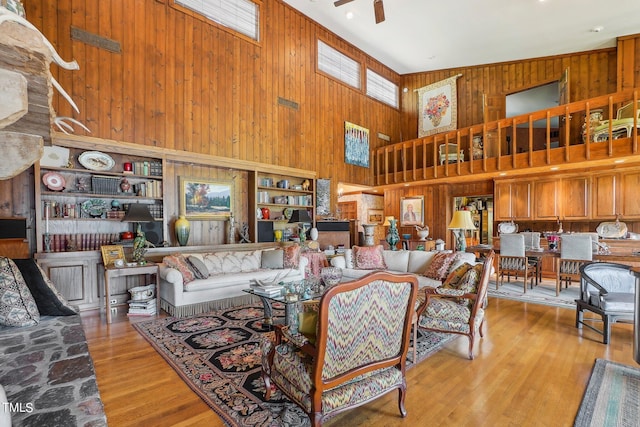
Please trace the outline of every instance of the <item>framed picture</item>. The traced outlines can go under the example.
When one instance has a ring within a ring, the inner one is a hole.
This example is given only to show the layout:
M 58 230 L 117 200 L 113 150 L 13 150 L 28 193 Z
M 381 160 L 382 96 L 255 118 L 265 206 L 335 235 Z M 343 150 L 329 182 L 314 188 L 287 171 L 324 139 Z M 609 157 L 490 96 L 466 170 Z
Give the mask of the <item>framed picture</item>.
M 126 261 L 124 250 L 122 245 L 102 245 L 101 249 L 104 267 L 114 266 L 117 260 L 121 260 L 120 266 L 123 266 Z
M 367 219 L 367 223 L 370 224 L 375 224 L 379 225 L 383 224 L 384 216 L 384 211 L 381 209 L 369 209 L 368 212 Z
M 225 219 L 229 217 L 233 209 L 233 202 L 232 198 L 233 190 L 233 183 L 231 182 L 209 180 L 205 178 L 195 178 L 179 177 L 180 212 L 188 218 L 205 220 L 212 219 Z
M 365 128 L 349 122 L 345 122 L 345 163 L 368 168 L 370 155 L 369 150 L 369 130 Z
M 401 199 L 400 212 L 400 226 L 409 226 L 418 225 L 422 226 L 424 223 L 424 196 L 414 196 L 412 197 L 404 197 Z

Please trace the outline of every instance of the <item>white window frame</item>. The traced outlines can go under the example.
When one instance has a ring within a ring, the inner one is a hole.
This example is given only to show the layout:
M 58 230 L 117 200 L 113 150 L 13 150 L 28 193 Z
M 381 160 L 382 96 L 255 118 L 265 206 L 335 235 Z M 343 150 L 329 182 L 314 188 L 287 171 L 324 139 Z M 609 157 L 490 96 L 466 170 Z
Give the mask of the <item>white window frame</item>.
M 362 85 L 361 72 L 361 63 L 341 52 L 319 39 L 317 40 L 317 63 L 318 70 L 350 86 L 360 90 Z
M 397 109 L 399 108 L 399 86 L 393 82 L 389 80 L 367 67 L 366 74 L 366 95 Z
M 189 10 L 201 15 L 210 20 L 222 26 L 230 29 L 256 41 L 260 40 L 260 5 L 252 0 L 172 0 L 175 5 Z

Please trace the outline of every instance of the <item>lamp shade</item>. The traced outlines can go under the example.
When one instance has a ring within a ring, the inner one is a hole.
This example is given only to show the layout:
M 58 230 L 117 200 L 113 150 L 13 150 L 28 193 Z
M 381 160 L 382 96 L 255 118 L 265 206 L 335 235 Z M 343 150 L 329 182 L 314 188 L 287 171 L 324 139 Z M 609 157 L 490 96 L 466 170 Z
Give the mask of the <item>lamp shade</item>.
M 395 217 L 393 216 L 389 216 L 385 217 L 385 222 L 384 220 L 383 226 L 389 226 L 391 225 L 390 221 L 393 220 L 395 220 Z
M 136 203 L 131 203 L 125 215 L 122 220 L 122 222 L 153 222 L 154 219 L 150 212 L 148 207 L 146 204 Z
M 473 222 L 471 215 L 471 211 L 460 210 L 462 211 L 455 211 L 453 215 L 452 219 L 449 225 L 448 224 L 448 229 L 476 230 L 476 228 Z
M 291 217 L 288 222 L 289 223 L 309 222 L 313 222 L 307 210 L 303 209 L 293 210 Z

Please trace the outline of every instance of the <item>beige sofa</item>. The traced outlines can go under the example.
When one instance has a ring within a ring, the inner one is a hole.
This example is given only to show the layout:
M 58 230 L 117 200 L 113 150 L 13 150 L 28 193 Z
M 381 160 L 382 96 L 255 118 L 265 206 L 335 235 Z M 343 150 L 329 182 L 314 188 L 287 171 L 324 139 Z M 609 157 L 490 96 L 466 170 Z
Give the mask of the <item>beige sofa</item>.
M 383 258 L 387 268 L 386 270 L 393 273 L 415 273 L 419 282 L 419 287 L 441 287 L 442 281 L 437 279 L 431 278 L 424 275 L 438 251 L 416 251 L 400 250 L 396 251 L 388 250 L 382 250 Z M 347 249 L 343 256 L 339 256 L 332 258 L 331 265 L 342 268 L 343 276 L 343 281 L 356 279 L 370 273 L 375 270 L 359 269 L 354 266 L 353 253 L 353 249 Z M 477 264 L 474 253 L 456 252 L 454 260 L 448 269 L 447 274 L 466 262 L 470 264 Z
M 193 268 L 175 267 L 168 264 L 170 260 L 166 256 L 160 266 L 160 281 L 159 292 L 161 308 L 170 314 L 179 317 L 197 314 L 217 309 L 230 307 L 252 302 L 256 298 L 242 291 L 248 288 L 254 279 L 266 282 L 289 282 L 303 280 L 308 259 L 298 256 L 298 268 L 286 268 L 277 261 L 277 254 L 284 252 L 280 249 L 260 249 L 248 251 L 222 251 L 207 253 L 180 253 L 183 257 L 196 263 L 205 271 L 201 276 L 206 275 L 205 278 L 185 279 L 185 275 L 193 275 Z

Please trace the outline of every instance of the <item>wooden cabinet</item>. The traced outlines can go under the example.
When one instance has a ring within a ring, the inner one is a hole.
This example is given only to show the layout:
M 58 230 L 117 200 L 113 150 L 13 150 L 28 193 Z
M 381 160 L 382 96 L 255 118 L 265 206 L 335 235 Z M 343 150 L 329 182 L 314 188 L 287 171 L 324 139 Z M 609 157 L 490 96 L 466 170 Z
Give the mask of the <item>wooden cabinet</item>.
M 532 194 L 531 190 L 532 186 L 531 182 L 527 181 L 500 181 L 494 183 L 495 199 L 495 220 L 501 221 L 514 219 L 527 220 L 532 218 L 531 200 Z
M 561 196 L 558 200 L 559 204 L 562 208 L 561 217 L 568 220 L 583 219 L 588 219 L 590 215 L 589 203 L 590 199 L 590 183 L 591 181 L 589 177 L 580 176 L 578 177 L 568 177 L 562 179 Z
M 556 220 L 560 215 L 560 203 L 559 205 L 561 188 L 560 181 L 556 179 L 551 180 L 542 180 L 534 182 L 534 195 L 533 199 L 534 213 L 534 218 L 542 220 Z
M 640 196 L 639 192 L 640 188 L 640 171 L 634 171 L 632 172 L 624 172 L 620 173 L 621 181 L 620 191 L 621 211 L 622 217 L 623 219 L 634 218 L 640 218 Z
M 249 186 L 250 190 L 249 201 L 249 213 L 253 220 L 250 225 L 250 234 L 252 241 L 259 242 L 274 241 L 274 230 L 283 230 L 284 237 L 288 237 L 288 232 L 297 233 L 297 224 L 289 224 L 288 222 L 294 210 L 307 210 L 311 219 L 311 223 L 315 223 L 315 180 L 313 175 L 305 176 L 297 176 L 278 173 L 260 172 L 250 173 Z M 268 218 L 265 217 L 268 211 Z
M 621 181 L 618 173 L 606 173 L 592 176 L 591 202 L 592 206 L 592 217 L 595 219 L 614 219 L 619 211 L 619 197 Z
M 69 167 L 46 166 L 36 163 L 34 167 L 36 207 L 36 221 L 37 251 L 62 252 L 97 250 L 102 245 L 120 241 L 121 232 L 134 231 L 131 223 L 121 222 L 129 203 L 145 203 L 155 220 L 163 225 L 156 230 L 157 240 L 151 243 L 158 244 L 164 237 L 163 172 L 165 168 L 163 159 L 107 151 L 108 146 L 100 146 L 93 149 L 75 148 L 69 145 Z

